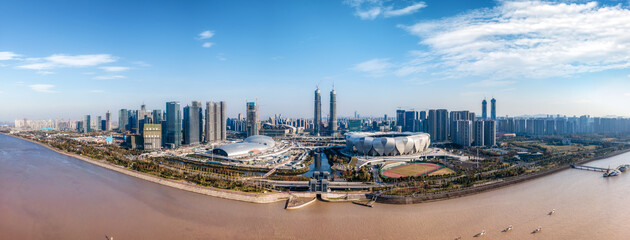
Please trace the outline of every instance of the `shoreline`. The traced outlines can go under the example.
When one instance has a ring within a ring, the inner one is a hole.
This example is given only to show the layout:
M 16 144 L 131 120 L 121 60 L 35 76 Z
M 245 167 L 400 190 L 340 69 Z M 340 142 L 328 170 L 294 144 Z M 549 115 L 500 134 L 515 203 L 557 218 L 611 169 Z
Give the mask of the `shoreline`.
M 40 145 L 57 153 L 99 166 L 100 167 L 133 177 L 158 184 L 182 190 L 205 195 L 219 198 L 254 203 L 271 203 L 288 200 L 290 194 L 282 192 L 276 193 L 260 194 L 239 192 L 216 188 L 204 187 L 189 183 L 161 178 L 157 176 L 139 172 L 109 163 L 103 160 L 98 160 L 73 153 L 60 150 L 46 144 L 29 139 L 9 134 L 1 133 L 7 136 L 12 137 Z
M 139 172 L 109 163 L 103 160 L 96 160 L 91 158 L 57 149 L 46 144 L 33 140 L 5 133 L 0 133 L 2 134 L 37 144 L 58 153 L 114 171 L 130 176 L 158 184 L 182 190 L 214 197 L 252 203 L 271 203 L 288 200 L 290 197 L 290 193 L 282 192 L 262 194 L 240 192 L 222 189 L 200 186 L 190 183 L 171 180 L 148 174 Z M 529 175 L 521 176 L 514 179 L 502 180 L 498 182 L 480 186 L 467 188 L 449 192 L 442 192 L 412 196 L 384 195 L 376 194 L 378 203 L 393 204 L 413 204 L 446 200 L 472 195 L 495 190 L 542 177 L 556 173 L 563 170 L 569 169 L 571 165 L 566 165 L 547 170 Z M 629 152 L 630 148 L 607 154 L 603 156 L 589 158 L 578 161 L 576 164 L 583 164 L 612 157 Z M 292 194 L 302 197 L 311 197 L 316 196 L 316 193 L 305 192 L 301 193 L 293 192 Z M 360 193 L 366 198 L 372 198 L 375 194 L 371 193 Z M 325 195 L 334 194 L 344 194 L 340 193 L 330 192 Z
M 452 191 L 440 192 L 429 194 L 425 194 L 413 196 L 393 195 L 382 195 L 376 194 L 377 200 L 378 203 L 393 204 L 413 204 L 446 200 L 451 199 L 473 195 L 496 190 L 543 177 L 571 168 L 570 164 L 562 166 L 545 170 L 529 175 L 519 176 L 513 179 L 503 180 L 494 183 Z M 574 164 L 583 164 L 594 161 L 601 160 L 619 155 L 630 152 L 630 148 L 628 149 L 620 150 L 602 156 L 589 158 L 578 161 Z M 369 194 L 369 197 L 373 197 L 375 194 Z

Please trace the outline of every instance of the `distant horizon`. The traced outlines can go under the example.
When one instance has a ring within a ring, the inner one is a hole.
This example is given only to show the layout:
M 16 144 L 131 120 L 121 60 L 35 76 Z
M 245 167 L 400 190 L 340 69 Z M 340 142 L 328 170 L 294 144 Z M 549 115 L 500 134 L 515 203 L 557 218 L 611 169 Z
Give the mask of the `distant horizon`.
M 164 103 L 176 99 L 184 106 L 192 101 L 226 101 L 228 117 L 245 112 L 244 99 L 258 99 L 262 119 L 277 113 L 294 118 L 311 118 L 313 110 L 313 91 L 318 85 L 322 92 L 322 113 L 326 116 L 329 91 L 334 87 L 337 92 L 338 116 L 353 116 L 355 111 L 364 116 L 392 115 L 397 108 L 465 110 L 480 112 L 481 99 L 494 97 L 498 100 L 497 113 L 502 116 L 533 115 L 543 113 L 567 115 L 630 116 L 630 41 L 630 1 L 604 0 L 587 2 L 558 0 L 500 1 L 429 0 L 421 1 L 348 0 L 330 1 L 245 1 L 153 2 L 149 3 L 117 0 L 97 3 L 72 0 L 61 2 L 45 1 L 37 4 L 21 1 L 3 2 L 4 14 L 0 15 L 0 83 L 0 108 L 0 120 L 61 118 L 74 119 L 110 110 L 114 114 L 120 108 L 136 109 L 143 102 L 152 109 L 164 109 Z

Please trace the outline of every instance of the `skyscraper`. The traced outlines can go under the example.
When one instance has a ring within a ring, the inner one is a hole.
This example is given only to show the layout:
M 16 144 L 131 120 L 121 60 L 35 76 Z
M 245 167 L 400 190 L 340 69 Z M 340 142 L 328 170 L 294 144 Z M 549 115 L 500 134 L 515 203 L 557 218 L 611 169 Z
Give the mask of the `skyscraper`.
M 111 131 L 111 115 L 109 111 L 107 111 L 106 114 L 105 121 L 106 121 L 105 125 L 105 129 L 103 130 L 110 131 Z
M 199 144 L 201 136 L 199 131 L 200 121 L 200 103 L 196 101 L 193 101 L 192 105 L 189 105 L 183 108 L 183 140 L 184 144 L 188 145 L 193 144 Z
M 457 122 L 456 120 L 458 130 L 455 143 L 460 145 L 463 146 L 471 146 L 472 140 L 472 121 L 468 120 L 458 120 Z
M 152 113 L 153 124 L 161 124 L 162 120 L 163 122 L 162 115 L 163 115 L 161 110 L 157 109 L 159 110 L 153 110 Z
M 329 125 L 330 131 L 332 136 L 336 136 L 337 130 L 337 123 L 336 104 L 336 93 L 334 89 L 330 91 L 330 116 Z
M 258 111 L 258 106 L 257 108 L 256 102 L 247 102 L 246 106 L 247 110 L 247 136 L 250 137 L 248 136 L 258 135 L 259 133 Z
M 129 111 L 126 109 L 120 109 L 119 114 L 118 126 L 119 130 L 117 131 L 121 132 L 125 132 L 126 131 L 128 127 L 129 115 L 128 116 Z
M 484 122 L 486 121 L 480 120 L 478 121 L 474 121 L 473 124 L 473 145 L 476 146 L 484 146 L 484 139 L 485 141 L 484 134 L 485 130 L 484 126 Z
M 320 135 L 321 121 L 321 93 L 319 89 L 320 88 L 317 88 L 314 93 L 315 93 L 314 100 L 314 116 L 313 125 L 314 123 L 313 130 L 313 134 L 314 136 L 318 136 Z
M 482 119 L 487 119 L 487 102 L 485 98 L 482 102 Z
M 182 117 L 180 107 L 180 103 L 175 101 L 171 102 L 166 102 L 166 109 L 166 141 L 165 143 L 167 147 L 172 148 L 176 148 L 181 146 L 182 138 Z
M 411 110 L 413 111 L 405 111 L 404 118 L 404 124 L 403 131 L 414 132 L 420 131 L 419 128 L 419 112 L 417 111 Z
M 88 133 L 92 131 L 91 128 L 91 116 L 89 115 L 85 115 L 83 123 L 83 133 Z
M 205 141 L 209 142 L 221 140 L 226 140 L 226 136 L 227 120 L 225 113 L 225 101 L 219 102 L 206 102 L 206 113 L 205 111 L 206 119 L 206 124 Z
M 405 110 L 398 109 L 396 112 L 396 126 L 398 126 L 402 128 L 404 128 L 405 120 Z
M 484 145 L 487 146 L 495 146 L 496 144 L 496 121 L 492 120 L 488 120 L 484 121 Z
M 448 111 L 445 109 L 429 110 L 427 121 L 428 125 L 427 132 L 430 134 L 432 142 L 443 142 L 448 140 Z
M 491 118 L 492 120 L 496 120 L 496 102 L 495 98 L 492 98 L 491 101 Z

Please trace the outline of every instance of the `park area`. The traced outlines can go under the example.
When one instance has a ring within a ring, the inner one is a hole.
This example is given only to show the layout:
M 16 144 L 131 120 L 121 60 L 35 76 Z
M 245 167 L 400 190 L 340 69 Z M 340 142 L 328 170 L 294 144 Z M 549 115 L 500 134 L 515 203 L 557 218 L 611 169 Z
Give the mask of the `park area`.
M 382 172 L 382 175 L 389 178 L 397 178 L 411 176 L 434 175 L 440 175 L 449 174 L 453 173 L 453 170 L 437 164 L 429 163 L 410 163 L 386 169 Z

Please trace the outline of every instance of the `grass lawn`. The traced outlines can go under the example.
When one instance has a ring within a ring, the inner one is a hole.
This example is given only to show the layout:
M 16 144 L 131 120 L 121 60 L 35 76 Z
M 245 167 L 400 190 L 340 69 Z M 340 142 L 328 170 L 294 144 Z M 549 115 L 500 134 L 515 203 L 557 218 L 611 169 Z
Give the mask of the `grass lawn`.
M 383 172 L 383 176 L 384 175 L 388 177 L 395 178 L 407 176 L 416 176 L 421 175 L 434 170 L 442 167 L 436 164 L 426 163 L 415 163 L 413 164 L 408 164 L 390 169 Z

